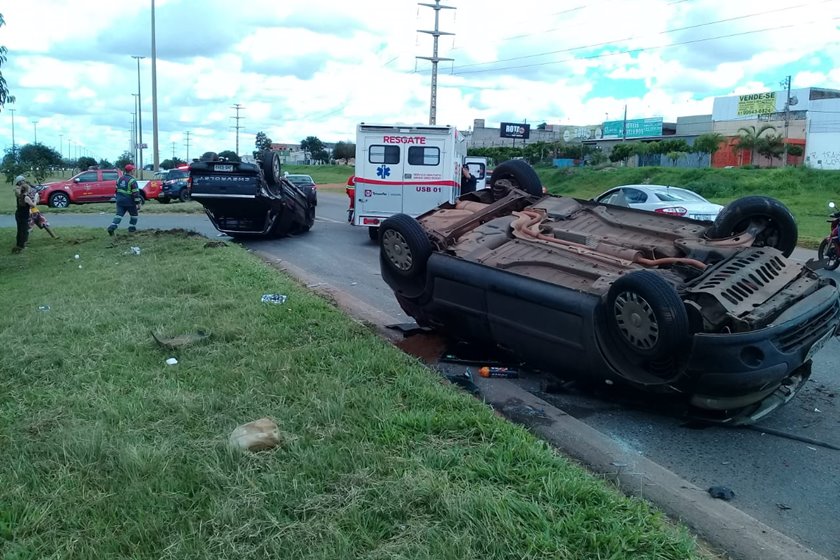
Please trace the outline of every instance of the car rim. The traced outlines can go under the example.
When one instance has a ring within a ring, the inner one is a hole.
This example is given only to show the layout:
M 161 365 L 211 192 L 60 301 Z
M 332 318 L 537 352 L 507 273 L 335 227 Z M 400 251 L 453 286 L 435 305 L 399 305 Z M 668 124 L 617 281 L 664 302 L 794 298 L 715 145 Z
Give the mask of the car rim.
M 398 231 L 388 229 L 384 232 L 382 238 L 382 245 L 386 256 L 391 263 L 398 269 L 405 272 L 411 268 L 413 261 L 410 249 L 405 239 Z
M 651 306 L 644 298 L 633 292 L 622 292 L 616 299 L 614 305 L 614 314 L 619 331 L 630 344 L 640 349 L 649 350 L 655 347 L 659 339 L 659 326 Z
M 280 165 L 280 161 L 279 157 L 272 157 L 272 174 L 278 182 L 281 178 Z
M 60 208 L 64 208 L 68 206 L 68 201 L 66 197 L 64 196 L 57 196 L 54 200 L 55 207 Z

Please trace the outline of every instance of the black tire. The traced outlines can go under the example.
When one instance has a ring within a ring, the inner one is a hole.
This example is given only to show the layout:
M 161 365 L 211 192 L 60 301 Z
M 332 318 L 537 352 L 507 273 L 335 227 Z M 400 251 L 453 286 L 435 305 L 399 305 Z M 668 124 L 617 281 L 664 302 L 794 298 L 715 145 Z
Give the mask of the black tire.
M 147 200 L 147 198 L 145 192 L 141 190 L 140 193 L 140 197 L 144 204 Z
M 281 171 L 281 162 L 279 154 L 273 151 L 266 151 L 262 157 L 261 164 L 266 182 L 270 185 L 275 186 L 280 184 L 283 178 Z
M 48 205 L 53 208 L 65 208 L 69 207 L 70 203 L 69 197 L 66 193 L 62 192 L 56 192 L 51 194 L 49 198 Z
M 214 161 L 218 159 L 218 154 L 214 152 L 206 152 L 201 156 L 200 161 L 204 162 L 213 161 Z
M 369 239 L 374 242 L 379 242 L 380 236 L 380 231 L 379 227 L 375 226 L 371 227 L 368 227 L 368 231 Z
M 687 311 L 675 289 L 660 275 L 652 271 L 642 270 L 628 273 L 617 279 L 611 286 L 607 296 L 606 313 L 607 326 L 614 340 L 633 355 L 650 360 L 656 360 L 669 357 L 679 357 L 686 347 L 689 340 L 689 324 Z
M 731 202 L 721 211 L 707 232 L 707 237 L 718 239 L 726 238 L 747 232 L 753 233 L 756 238 L 752 246 L 761 247 L 766 246 L 773 247 L 779 250 L 786 256 L 790 256 L 796 246 L 798 238 L 798 229 L 794 218 L 790 211 L 779 201 L 770 197 L 762 196 L 747 196 Z
M 179 197 L 178 197 L 181 202 L 186 202 L 190 200 L 190 194 L 187 188 L 183 187 L 179 193 Z
M 431 242 L 420 224 L 413 218 L 405 214 L 395 214 L 384 221 L 379 228 L 380 257 L 385 266 L 398 277 L 409 279 L 420 278 L 424 276 L 427 263 L 433 249 Z
M 159 203 L 163 204 L 167 204 L 170 203 L 171 199 L 169 198 L 158 198 Z
M 535 196 L 542 196 L 543 192 L 541 181 L 532 167 L 524 160 L 508 160 L 500 164 L 493 169 L 490 185 L 491 189 L 499 181 L 505 180 L 511 183 L 513 187 L 517 188 Z
M 829 239 L 823 239 L 818 248 L 818 259 L 821 260 L 825 258 L 827 261 L 825 267 L 826 270 L 834 271 L 840 266 L 840 253 L 838 253 L 837 244 L 833 242 L 829 243 Z

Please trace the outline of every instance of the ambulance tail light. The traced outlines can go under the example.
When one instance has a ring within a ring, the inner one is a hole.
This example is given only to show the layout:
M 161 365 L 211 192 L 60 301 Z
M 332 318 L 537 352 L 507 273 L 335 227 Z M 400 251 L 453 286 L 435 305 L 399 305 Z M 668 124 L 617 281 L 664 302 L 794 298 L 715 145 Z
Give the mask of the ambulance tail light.
M 363 218 L 363 222 L 362 220 L 363 225 L 376 226 L 380 224 L 380 220 L 377 218 Z

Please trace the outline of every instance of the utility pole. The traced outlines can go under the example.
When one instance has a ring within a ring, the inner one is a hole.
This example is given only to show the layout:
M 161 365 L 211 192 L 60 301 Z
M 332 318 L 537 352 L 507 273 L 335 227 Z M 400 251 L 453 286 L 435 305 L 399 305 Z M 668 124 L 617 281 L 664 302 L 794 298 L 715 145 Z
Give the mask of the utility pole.
M 439 37 L 443 35 L 455 35 L 452 33 L 439 31 L 439 14 L 441 9 L 454 9 L 456 7 L 441 5 L 439 0 L 435 0 L 435 4 L 421 3 L 417 3 L 421 6 L 429 7 L 435 10 L 435 23 L 434 30 L 417 30 L 418 32 L 433 35 L 433 53 L 431 57 L 417 56 L 418 59 L 428 60 L 432 62 L 431 95 L 429 119 L 429 124 L 432 125 L 436 124 L 437 95 L 437 84 L 438 62 L 443 61 L 452 61 L 452 58 L 442 58 L 438 56 Z
M 236 151 L 237 157 L 239 154 L 239 130 L 244 127 L 239 126 L 239 121 L 245 117 L 239 117 L 239 113 L 241 109 L 245 108 L 238 103 L 232 106 L 236 111 L 236 116 L 232 118 L 236 121 L 236 125 L 234 127 L 236 131 Z
M 137 149 L 139 154 L 139 171 L 140 177 L 142 180 L 143 158 L 142 117 L 141 90 L 140 73 L 140 60 L 146 57 L 132 55 L 132 58 L 136 59 L 137 63 L 137 111 L 138 133 L 139 140 Z
M 40 120 L 33 120 L 32 123 L 33 123 L 34 131 L 34 144 L 37 144 L 37 125 L 39 121 Z
M 13 155 L 16 151 L 15 138 L 14 115 L 16 109 L 10 107 L 9 111 L 11 114 L 11 125 L 12 143 L 12 147 Z
M 151 0 L 151 34 L 152 78 L 152 100 L 153 122 L 153 152 L 154 164 L 153 171 L 159 171 L 159 162 L 158 123 L 157 96 L 156 69 L 156 47 L 155 24 L 155 0 Z
M 186 143 L 185 141 L 186 147 L 186 160 L 188 164 L 190 161 L 189 153 L 190 141 L 190 136 L 191 132 L 190 131 L 186 131 Z
M 172 145 L 172 159 L 174 160 L 176 156 L 175 155 L 175 148 L 176 144 L 173 140 Z
M 624 110 L 623 120 L 622 135 L 622 141 L 626 141 L 627 127 L 627 105 L 625 105 Z
M 788 139 L 790 115 L 790 109 L 791 97 L 790 93 L 791 87 L 791 77 L 789 74 L 781 84 L 786 87 L 785 112 L 784 137 L 783 167 L 786 167 L 788 163 Z

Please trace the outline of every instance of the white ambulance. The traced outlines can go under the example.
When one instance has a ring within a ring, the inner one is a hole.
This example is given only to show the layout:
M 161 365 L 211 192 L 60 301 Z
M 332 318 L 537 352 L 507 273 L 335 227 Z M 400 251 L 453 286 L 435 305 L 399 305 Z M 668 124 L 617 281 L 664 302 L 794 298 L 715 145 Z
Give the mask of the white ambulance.
M 436 125 L 395 125 L 362 123 L 357 126 L 355 170 L 355 209 L 352 225 L 368 227 L 371 239 L 377 239 L 379 224 L 393 214 L 404 213 L 415 217 L 445 202 L 454 203 L 461 193 L 462 166 L 469 163 L 465 161 L 467 149 L 465 138 L 455 127 Z M 486 163 L 485 158 L 469 158 L 475 161 L 468 165 L 478 180 L 477 189 L 485 187 Z

